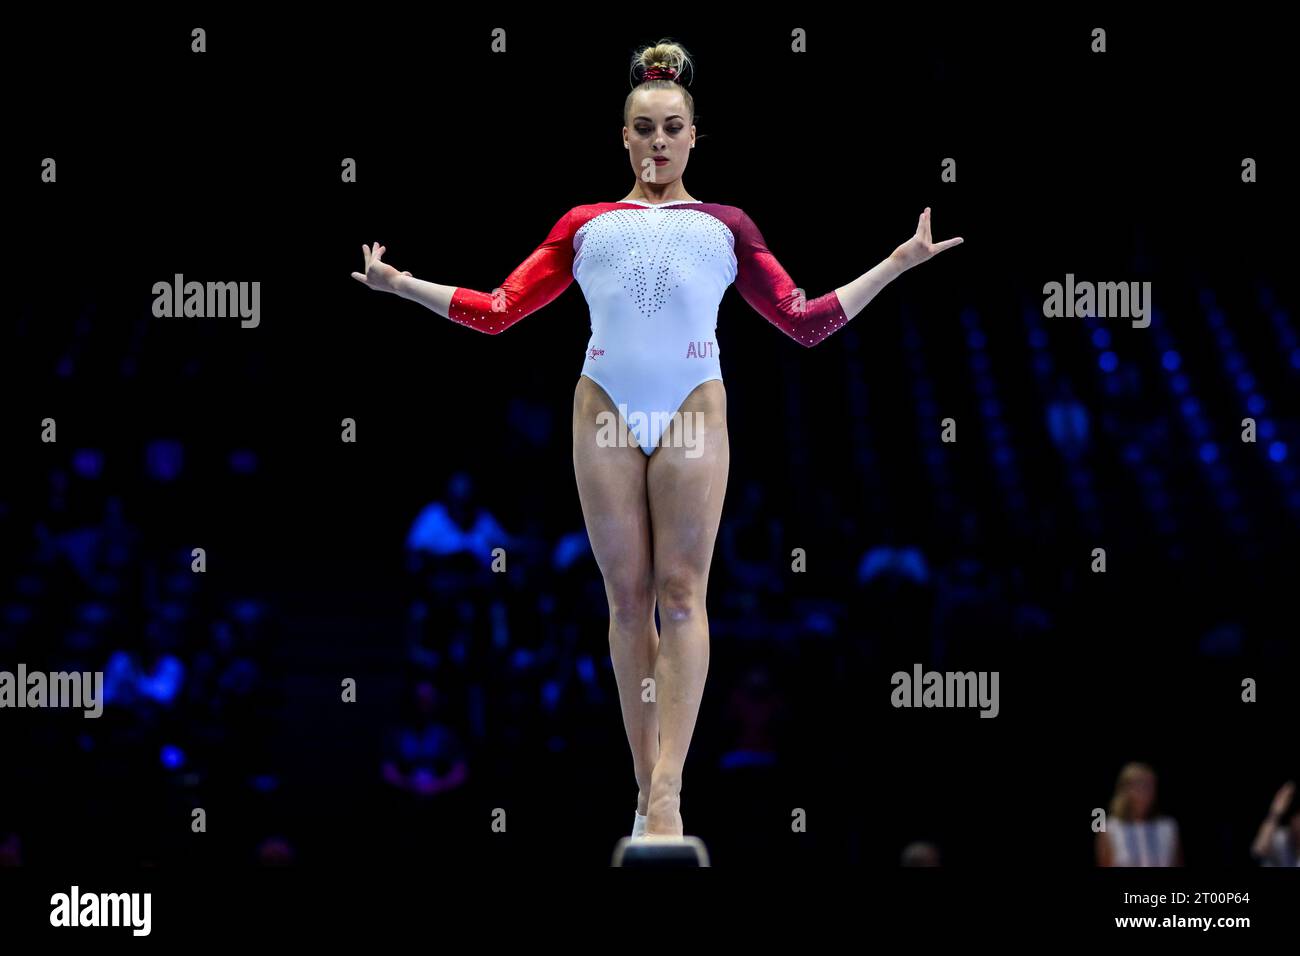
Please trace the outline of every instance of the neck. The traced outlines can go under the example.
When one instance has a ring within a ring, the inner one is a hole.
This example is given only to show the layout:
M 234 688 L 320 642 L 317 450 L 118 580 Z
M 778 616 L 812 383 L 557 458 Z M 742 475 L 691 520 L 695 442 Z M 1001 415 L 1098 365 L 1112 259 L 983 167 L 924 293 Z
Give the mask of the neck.
M 691 198 L 677 182 L 662 186 L 656 186 L 656 184 L 639 182 L 627 198 L 654 203 L 658 203 L 679 200 L 690 200 Z

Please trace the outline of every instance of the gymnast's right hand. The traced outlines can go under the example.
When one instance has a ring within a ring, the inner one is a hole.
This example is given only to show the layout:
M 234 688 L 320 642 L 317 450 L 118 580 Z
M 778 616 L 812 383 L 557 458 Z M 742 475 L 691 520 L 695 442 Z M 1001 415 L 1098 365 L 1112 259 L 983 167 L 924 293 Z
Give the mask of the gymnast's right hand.
M 365 273 L 351 272 L 352 277 L 375 290 L 393 293 L 398 291 L 397 285 L 400 276 L 412 276 L 409 271 L 400 272 L 392 266 L 382 261 L 381 256 L 386 250 L 385 246 L 375 243 L 373 249 L 363 244 L 362 248 L 365 262 Z

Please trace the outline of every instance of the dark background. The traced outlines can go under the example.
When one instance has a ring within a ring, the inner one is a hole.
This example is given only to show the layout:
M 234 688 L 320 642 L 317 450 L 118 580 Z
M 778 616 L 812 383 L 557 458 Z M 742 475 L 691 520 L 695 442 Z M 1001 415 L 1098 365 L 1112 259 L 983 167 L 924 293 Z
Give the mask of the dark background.
M 147 668 L 167 654 L 186 668 L 173 697 L 113 707 L 97 722 L 54 711 L 6 711 L 0 836 L 21 863 L 495 862 L 600 865 L 629 825 L 636 789 L 609 665 L 603 587 L 589 552 L 558 568 L 555 545 L 585 539 L 568 441 L 571 398 L 590 329 L 578 286 L 497 338 L 354 283 L 364 241 L 385 243 L 389 262 L 435 282 L 491 290 L 573 205 L 622 198 L 633 179 L 619 136 L 633 50 L 669 35 L 696 56 L 697 145 L 684 180 L 694 197 L 743 207 L 810 298 L 852 281 L 906 239 L 929 204 L 937 240 L 960 234 L 966 243 L 895 281 L 844 329 L 811 351 L 798 347 L 728 291 L 718 315 L 733 456 L 724 526 L 710 581 L 711 670 L 683 786 L 682 817 L 722 867 L 757 861 L 894 867 L 909 841 L 935 841 L 949 866 L 1092 864 L 1091 809 L 1108 804 L 1119 767 L 1143 759 L 1160 773 L 1160 804 L 1179 820 L 1189 865 L 1240 864 L 1276 787 L 1296 774 L 1295 538 L 1300 514 L 1297 307 L 1283 30 L 1260 20 L 1144 24 L 1108 14 L 1109 53 L 1088 53 L 1093 18 L 964 17 L 853 24 L 822 14 L 791 23 L 748 14 L 714 27 L 691 16 L 458 19 L 373 10 L 300 22 L 223 19 L 34 23 L 20 34 L 19 90 L 10 103 L 6 217 L 14 243 L 0 342 L 0 667 L 103 669 L 115 651 Z M 407 554 L 406 531 L 458 472 L 473 480 L 473 499 L 517 539 L 506 575 L 477 574 L 473 560 Z M 468 783 L 431 799 L 397 791 L 380 777 L 418 681 L 433 683 Z M 1001 672 L 1001 715 L 892 709 L 889 676 L 913 665 Z M 1086 281 L 1152 281 L 1157 317 L 1147 330 L 1120 319 L 1043 319 L 1041 286 L 1069 274 Z M 198 281 L 261 281 L 263 321 L 152 318 L 152 285 L 178 272 Z M 860 575 L 863 556 L 913 548 L 912 569 Z M 756 739 L 766 763 L 737 767 L 742 741 Z M 1259 444 L 1239 442 L 1242 417 L 1261 421 Z M 958 419 L 958 444 L 939 444 L 939 419 Z M 207 574 L 189 574 L 189 548 L 207 548 Z M 791 27 L 809 30 L 808 54 L 789 53 Z M 194 24 L 208 28 L 208 53 L 188 52 Z M 359 184 L 339 183 L 342 157 L 358 160 Z M 58 160 L 58 184 L 38 181 L 43 157 Z M 1240 702 L 1243 677 L 1259 680 L 1259 703 Z M 1258 160 L 1259 183 L 1240 182 L 1242 157 Z M 1107 549 L 1108 573 L 1090 573 L 1091 548 Z M 208 834 L 189 832 L 194 806 L 208 811 Z M 358 703 L 340 703 L 340 680 L 357 679 Z M 44 417 L 58 420 L 58 444 L 39 442 Z M 942 158 L 957 158 L 958 182 L 939 182 Z M 807 549 L 807 574 L 789 572 L 793 547 Z M 339 441 L 341 418 L 357 419 L 358 442 Z M 1054 422 L 1071 415 L 1087 426 L 1072 439 Z M 807 810 L 808 833 L 789 832 L 794 807 Z M 495 807 L 508 811 L 508 834 L 489 829 Z M 496 26 L 507 30 L 507 54 L 489 52 Z

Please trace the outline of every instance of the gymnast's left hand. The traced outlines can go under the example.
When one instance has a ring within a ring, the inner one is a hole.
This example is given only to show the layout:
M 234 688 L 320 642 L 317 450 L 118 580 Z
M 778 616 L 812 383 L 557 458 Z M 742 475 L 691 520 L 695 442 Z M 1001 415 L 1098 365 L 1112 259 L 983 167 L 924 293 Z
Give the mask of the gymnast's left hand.
M 890 257 L 903 271 L 928 260 L 939 253 L 963 242 L 962 237 L 956 237 L 936 243 L 932 240 L 930 224 L 930 207 L 926 207 L 918 220 L 917 231 L 913 237 L 896 248 Z

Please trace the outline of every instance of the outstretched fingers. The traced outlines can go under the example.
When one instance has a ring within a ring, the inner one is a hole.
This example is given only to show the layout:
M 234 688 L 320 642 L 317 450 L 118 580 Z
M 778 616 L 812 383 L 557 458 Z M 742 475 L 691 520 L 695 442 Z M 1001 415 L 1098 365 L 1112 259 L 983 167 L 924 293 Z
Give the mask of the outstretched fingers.
M 352 278 L 369 286 L 368 276 L 373 265 L 382 262 L 382 256 L 386 251 L 386 246 L 376 242 L 372 244 L 362 244 L 362 248 L 365 266 L 365 272 L 350 272 Z M 412 276 L 411 271 L 401 271 L 400 274 L 406 276 Z
M 933 255 L 960 244 L 964 241 L 962 237 L 956 237 L 936 243 L 932 240 L 931 219 L 931 207 L 925 207 L 918 224 L 918 234 Z

